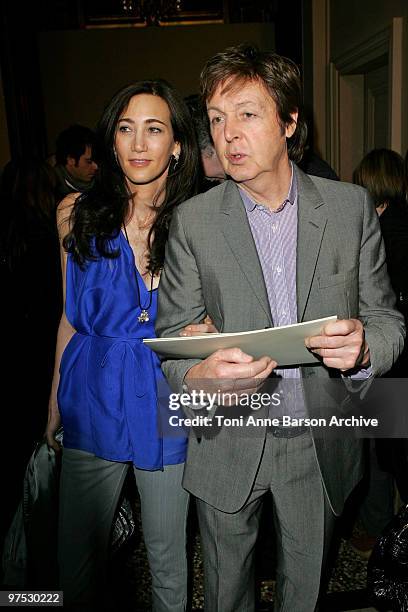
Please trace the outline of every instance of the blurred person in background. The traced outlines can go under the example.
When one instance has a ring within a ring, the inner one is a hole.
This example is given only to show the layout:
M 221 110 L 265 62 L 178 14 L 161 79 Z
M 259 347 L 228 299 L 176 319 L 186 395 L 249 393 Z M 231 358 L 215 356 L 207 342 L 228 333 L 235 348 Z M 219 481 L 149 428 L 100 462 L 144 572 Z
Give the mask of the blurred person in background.
M 201 156 L 201 164 L 202 176 L 200 182 L 200 192 L 204 192 L 222 182 L 227 178 L 222 165 L 215 150 L 211 136 L 209 123 L 207 114 L 199 95 L 194 94 L 184 98 L 189 110 L 192 118 L 195 131 Z
M 3 442 L 1 446 L 8 468 L 4 473 L 7 483 L 3 500 L 4 523 L 2 529 L 2 537 L 21 494 L 21 485 L 26 464 L 36 442 L 41 435 L 47 409 L 49 388 L 52 379 L 55 341 L 62 307 L 62 293 L 58 239 L 55 220 L 55 199 L 56 177 L 54 171 L 44 160 L 34 159 L 14 159 L 7 164 L 1 178 L 0 194 L 2 217 L 0 238 L 1 246 L 1 282 L 3 297 L 1 304 L 3 331 L 3 350 L 5 357 L 4 382 L 8 391 L 8 407 L 3 412 L 2 430 Z M 12 456 L 9 452 L 11 435 L 16 443 Z
M 408 219 L 407 184 L 403 158 L 397 153 L 388 149 L 374 149 L 364 157 L 353 174 L 353 182 L 366 188 L 373 199 L 379 219 L 386 250 L 387 267 L 393 289 L 397 297 L 397 308 L 404 314 L 406 322 L 408 318 Z M 401 376 L 406 377 L 408 373 L 407 353 L 406 349 L 391 372 L 392 376 Z
M 98 169 L 98 166 L 95 160 L 95 136 L 93 131 L 86 127 L 79 125 L 72 125 L 59 134 L 56 141 L 55 162 L 55 169 L 58 179 L 57 188 L 58 196 L 61 199 L 70 193 L 86 192 L 92 187 L 94 178 Z
M 406 324 L 408 320 L 408 209 L 406 197 L 406 181 L 403 158 L 397 152 L 387 149 L 374 149 L 364 157 L 353 173 L 353 182 L 366 188 L 370 194 L 377 212 L 385 245 L 387 266 L 392 286 L 397 298 L 396 306 L 404 316 Z M 408 447 L 406 439 L 383 439 L 370 440 L 369 450 L 369 470 L 367 475 L 366 492 L 358 515 L 363 529 L 352 537 L 351 544 L 362 556 L 369 556 L 375 542 L 394 515 L 394 477 L 402 500 L 408 503 Z M 393 367 L 384 377 L 388 378 L 406 378 L 408 374 L 408 353 L 406 345 L 401 355 Z

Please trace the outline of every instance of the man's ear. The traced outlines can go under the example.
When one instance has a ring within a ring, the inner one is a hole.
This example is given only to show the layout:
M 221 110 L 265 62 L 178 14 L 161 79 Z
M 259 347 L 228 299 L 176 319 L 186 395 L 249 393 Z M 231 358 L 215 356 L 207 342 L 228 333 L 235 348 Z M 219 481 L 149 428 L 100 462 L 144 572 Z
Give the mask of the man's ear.
M 74 167 L 76 167 L 77 163 L 74 157 L 70 156 L 67 156 L 67 159 L 66 164 L 65 164 L 68 169 Z
M 290 138 L 294 133 L 296 129 L 297 125 L 298 116 L 298 112 L 297 111 L 295 112 L 290 114 L 291 118 L 291 122 L 287 124 L 285 129 L 286 137 L 286 138 Z

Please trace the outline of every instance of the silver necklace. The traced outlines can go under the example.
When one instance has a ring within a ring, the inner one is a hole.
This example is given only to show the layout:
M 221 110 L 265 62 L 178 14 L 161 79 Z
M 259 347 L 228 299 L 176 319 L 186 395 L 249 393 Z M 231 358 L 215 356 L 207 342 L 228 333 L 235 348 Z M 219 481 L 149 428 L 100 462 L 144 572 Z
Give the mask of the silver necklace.
M 141 297 L 135 261 L 133 270 L 134 269 L 138 300 L 138 307 L 142 311 L 138 317 L 138 321 L 141 323 L 149 322 L 150 320 L 149 310 L 152 304 L 153 288 L 153 274 L 150 272 L 151 278 L 149 296 L 149 302 L 145 307 L 141 303 Z M 123 225 L 125 236 L 130 248 L 131 247 L 127 232 L 125 225 Z

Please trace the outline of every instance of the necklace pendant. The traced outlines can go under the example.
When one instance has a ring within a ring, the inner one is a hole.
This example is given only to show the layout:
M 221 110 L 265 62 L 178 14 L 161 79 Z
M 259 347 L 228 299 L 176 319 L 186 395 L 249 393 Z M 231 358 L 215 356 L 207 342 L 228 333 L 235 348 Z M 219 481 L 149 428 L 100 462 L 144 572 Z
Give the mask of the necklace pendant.
M 144 309 L 142 309 L 141 313 L 138 317 L 138 320 L 140 323 L 149 322 L 150 318 L 148 311 Z

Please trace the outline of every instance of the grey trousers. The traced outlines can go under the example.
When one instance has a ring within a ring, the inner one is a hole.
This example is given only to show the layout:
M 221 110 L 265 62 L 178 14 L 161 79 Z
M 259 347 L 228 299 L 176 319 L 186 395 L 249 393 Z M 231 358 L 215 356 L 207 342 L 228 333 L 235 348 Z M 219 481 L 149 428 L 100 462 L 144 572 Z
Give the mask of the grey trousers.
M 64 605 L 76 610 L 102 610 L 106 601 L 105 591 L 108 550 L 113 520 L 126 473 L 129 464 L 104 460 L 84 451 L 64 449 L 63 454 L 60 493 L 59 532 L 58 552 L 60 573 L 60 586 L 64 593 Z M 187 592 L 186 526 L 189 496 L 181 485 L 184 464 L 165 466 L 164 471 L 149 471 L 134 469 L 138 489 L 141 501 L 141 514 L 142 526 L 152 578 L 153 609 L 157 612 L 183 612 L 186 608 Z
M 263 455 L 251 495 L 243 508 L 234 514 L 225 513 L 197 499 L 197 505 L 204 559 L 204 599 L 206 612 L 251 612 L 255 609 L 254 592 L 254 552 L 258 531 L 262 497 L 268 489 L 272 492 L 274 503 L 274 519 L 277 536 L 277 578 L 275 602 L 275 610 L 281 612 L 314 612 L 318 599 L 322 570 L 334 523 L 334 518 L 325 496 L 310 433 L 290 439 L 277 438 L 267 434 Z
M 369 462 L 367 466 L 368 472 L 368 486 L 359 511 L 359 517 L 365 530 L 370 536 L 379 537 L 384 529 L 392 519 L 394 515 L 394 478 L 392 474 L 382 469 L 378 461 L 376 447 L 376 441 L 373 439 L 368 440 L 369 448 Z

